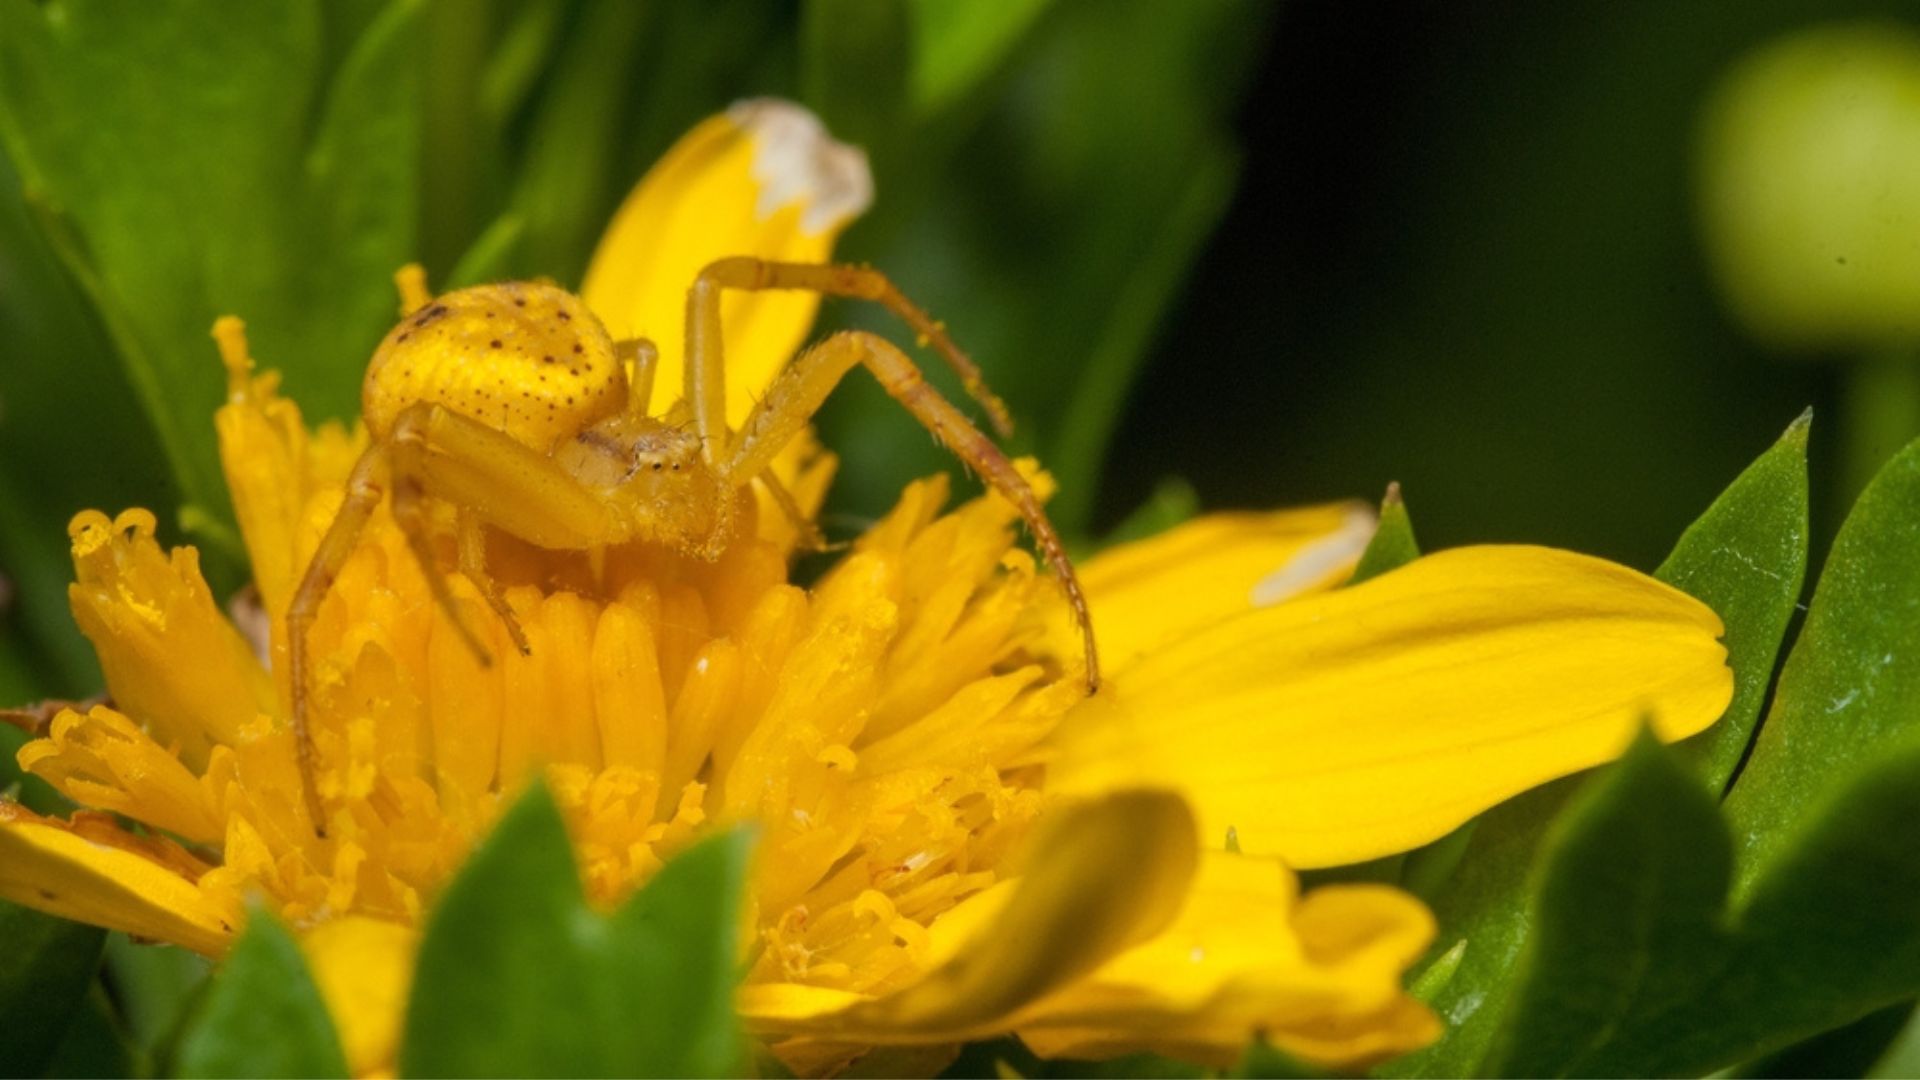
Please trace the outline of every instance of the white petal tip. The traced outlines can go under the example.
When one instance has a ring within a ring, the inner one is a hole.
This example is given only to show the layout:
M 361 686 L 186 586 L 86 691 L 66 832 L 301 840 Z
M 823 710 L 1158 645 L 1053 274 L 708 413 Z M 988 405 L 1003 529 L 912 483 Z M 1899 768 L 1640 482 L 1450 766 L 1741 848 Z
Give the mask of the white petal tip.
M 1296 596 L 1315 585 L 1344 564 L 1358 558 L 1364 552 L 1377 526 L 1377 518 L 1370 508 L 1355 506 L 1346 516 L 1338 528 L 1303 548 L 1283 565 L 1258 582 L 1251 591 L 1250 600 L 1254 607 L 1270 606 Z
M 835 140 L 817 116 L 797 104 L 776 98 L 757 98 L 740 101 L 729 109 L 728 116 L 754 139 L 753 177 L 761 188 L 756 211 L 763 219 L 791 204 L 800 204 L 802 229 L 816 234 L 836 227 L 867 210 L 873 198 L 873 180 L 864 150 Z

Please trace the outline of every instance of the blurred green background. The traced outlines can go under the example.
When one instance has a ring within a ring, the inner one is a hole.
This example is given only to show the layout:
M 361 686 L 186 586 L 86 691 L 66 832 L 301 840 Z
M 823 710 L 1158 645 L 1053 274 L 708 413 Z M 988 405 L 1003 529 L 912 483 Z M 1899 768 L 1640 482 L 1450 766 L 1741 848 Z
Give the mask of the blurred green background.
M 1694 161 L 1702 105 L 1732 61 L 1785 30 L 1864 14 L 1920 22 L 1920 5 L 1817 0 L 1519 3 L 1191 0 L 812 0 L 807 3 L 443 0 L 258 3 L 0 0 L 0 570 L 10 585 L 0 657 L 0 700 L 88 692 L 97 677 L 65 614 L 65 521 L 79 507 L 149 505 L 205 551 L 222 587 L 242 578 L 210 449 L 221 377 L 205 327 L 225 310 L 247 317 L 259 353 L 315 417 L 350 411 L 365 358 L 392 316 L 389 270 L 418 256 L 438 284 L 543 273 L 576 284 L 600 225 L 651 160 L 692 123 L 744 95 L 796 96 L 872 153 L 879 201 L 840 249 L 887 270 L 973 350 L 1022 423 L 1014 446 L 1040 454 L 1064 481 L 1055 509 L 1070 535 L 1097 537 L 1156 496 L 1178 508 L 1184 481 L 1207 509 L 1377 496 L 1390 479 L 1403 483 L 1426 547 L 1502 539 L 1566 545 L 1650 567 L 1694 515 L 1806 405 L 1815 406 L 1816 521 L 1831 522 L 1842 508 L 1836 406 L 1846 358 L 1771 353 L 1734 326 L 1708 272 L 1695 210 Z M 843 534 L 888 506 L 904 479 L 951 464 L 902 413 L 856 375 L 822 422 L 845 463 L 829 526 Z M 884 326 L 868 313 L 829 305 L 826 322 Z

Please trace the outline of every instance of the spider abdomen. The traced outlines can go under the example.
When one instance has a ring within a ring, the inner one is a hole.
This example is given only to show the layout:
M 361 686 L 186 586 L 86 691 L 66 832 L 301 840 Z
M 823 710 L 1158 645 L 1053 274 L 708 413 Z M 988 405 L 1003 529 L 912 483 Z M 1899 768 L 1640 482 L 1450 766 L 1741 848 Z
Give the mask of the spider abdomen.
M 579 299 L 555 286 L 539 283 L 506 283 L 479 286 L 445 294 L 408 316 L 385 337 L 369 364 L 362 391 L 362 416 L 375 439 L 385 438 L 400 412 L 414 403 L 433 402 L 504 432 L 525 445 L 543 452 L 625 407 L 626 377 L 605 328 Z

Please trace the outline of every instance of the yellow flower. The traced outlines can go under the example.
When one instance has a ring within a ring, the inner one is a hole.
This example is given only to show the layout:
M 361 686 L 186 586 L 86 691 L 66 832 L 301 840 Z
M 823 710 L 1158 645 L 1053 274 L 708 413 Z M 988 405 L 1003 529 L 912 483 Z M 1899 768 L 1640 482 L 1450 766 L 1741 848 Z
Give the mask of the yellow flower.
M 288 721 L 284 614 L 365 437 L 332 425 L 309 430 L 274 378 L 235 365 L 232 398 L 217 416 L 221 453 L 258 587 L 236 626 L 214 605 L 191 549 L 161 550 L 146 511 L 75 517 L 73 611 L 100 654 L 113 704 L 57 716 L 20 762 L 89 810 L 58 821 L 0 801 L 0 897 L 217 956 L 257 896 L 298 932 L 359 1073 L 390 1068 L 422 914 L 529 774 L 543 771 L 564 809 L 590 896 L 614 903 L 704 829 L 741 820 L 760 824 L 742 1017 L 794 1069 L 831 1072 L 876 1045 L 942 1046 L 1014 1030 L 1042 1055 L 1104 1055 L 1151 1048 L 1202 1061 L 1229 1061 L 1257 1033 L 1312 1061 L 1352 1067 L 1430 1042 L 1438 1023 L 1399 983 L 1432 936 L 1431 917 L 1414 898 L 1384 886 L 1329 886 L 1301 896 L 1291 868 L 1354 861 L 1432 840 L 1504 797 L 1614 755 L 1648 714 L 1669 739 L 1711 724 L 1731 696 L 1718 619 L 1700 604 L 1633 571 L 1538 548 L 1464 548 L 1338 592 L 1372 526 L 1355 506 L 1206 518 L 1091 560 L 1083 574 L 1112 677 L 1090 700 L 1057 588 L 1014 543 L 1015 510 L 991 494 L 949 509 L 946 480 L 920 481 L 811 588 L 788 580 L 795 529 L 765 512 L 714 563 L 638 546 L 591 555 L 545 551 L 496 535 L 489 555 L 533 648 L 522 656 L 464 578 L 455 591 L 498 662 L 482 667 L 434 603 L 401 534 L 382 506 L 314 621 L 312 709 L 324 834 L 307 818 Z M 865 163 L 794 107 L 761 101 L 697 127 L 640 186 L 604 240 L 585 289 L 590 306 L 618 329 L 671 340 L 690 270 L 723 253 L 818 259 L 867 197 Z M 729 310 L 730 360 L 763 383 L 805 333 L 813 302 L 784 297 Z M 783 462 L 795 502 L 817 510 L 834 458 L 806 447 Z

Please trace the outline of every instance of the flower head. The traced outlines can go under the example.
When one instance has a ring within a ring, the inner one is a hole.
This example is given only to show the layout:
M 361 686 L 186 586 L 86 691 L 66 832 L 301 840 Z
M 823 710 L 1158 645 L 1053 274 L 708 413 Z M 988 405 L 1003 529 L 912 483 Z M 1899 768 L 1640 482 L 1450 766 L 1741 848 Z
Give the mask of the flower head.
M 60 712 L 20 760 L 87 810 L 60 821 L 0 801 L 0 896 L 217 955 L 257 897 L 299 932 L 359 1071 L 388 1066 L 422 914 L 518 788 L 543 773 L 564 810 L 590 896 L 612 904 L 705 829 L 742 820 L 760 825 L 742 1016 L 795 1069 L 830 1072 L 872 1045 L 945 1043 L 1016 1030 L 1041 1054 L 1101 1055 L 1146 1048 L 1223 1061 L 1258 1033 L 1314 1061 L 1357 1064 L 1423 1045 L 1438 1027 L 1399 982 L 1432 936 L 1431 916 L 1410 896 L 1379 885 L 1299 890 L 1290 866 L 1348 862 L 1431 840 L 1502 797 L 1613 755 L 1645 714 L 1670 738 L 1710 724 L 1731 692 L 1713 613 L 1678 593 L 1611 564 L 1542 549 L 1480 548 L 1441 555 L 1360 587 L 1332 592 L 1363 546 L 1371 519 L 1352 506 L 1206 519 L 1094 561 L 1085 572 L 1098 630 L 1116 663 L 1110 687 L 1088 700 L 1062 599 L 1016 540 L 1016 509 L 991 493 L 952 507 L 945 479 L 918 482 L 812 586 L 790 579 L 798 531 L 785 513 L 743 499 L 745 526 L 716 560 L 640 545 L 567 553 L 492 534 L 488 558 L 531 648 L 519 653 L 472 583 L 454 577 L 456 600 L 497 661 L 483 665 L 434 601 L 403 535 L 383 503 L 314 620 L 312 710 L 320 823 L 310 819 L 289 724 L 286 613 L 365 436 L 334 425 L 316 428 L 228 340 L 233 395 L 218 417 L 222 456 L 258 591 L 222 614 L 186 548 L 163 551 L 145 511 L 75 518 L 73 610 L 101 656 L 113 705 Z M 820 258 L 867 191 L 863 164 L 791 107 L 760 103 L 697 127 L 637 190 L 596 257 L 585 299 L 616 331 L 658 334 L 693 268 L 724 253 Z M 731 358 L 764 381 L 791 354 L 813 313 L 804 300 L 730 308 Z M 803 516 L 818 509 L 835 459 L 808 443 L 776 465 Z

